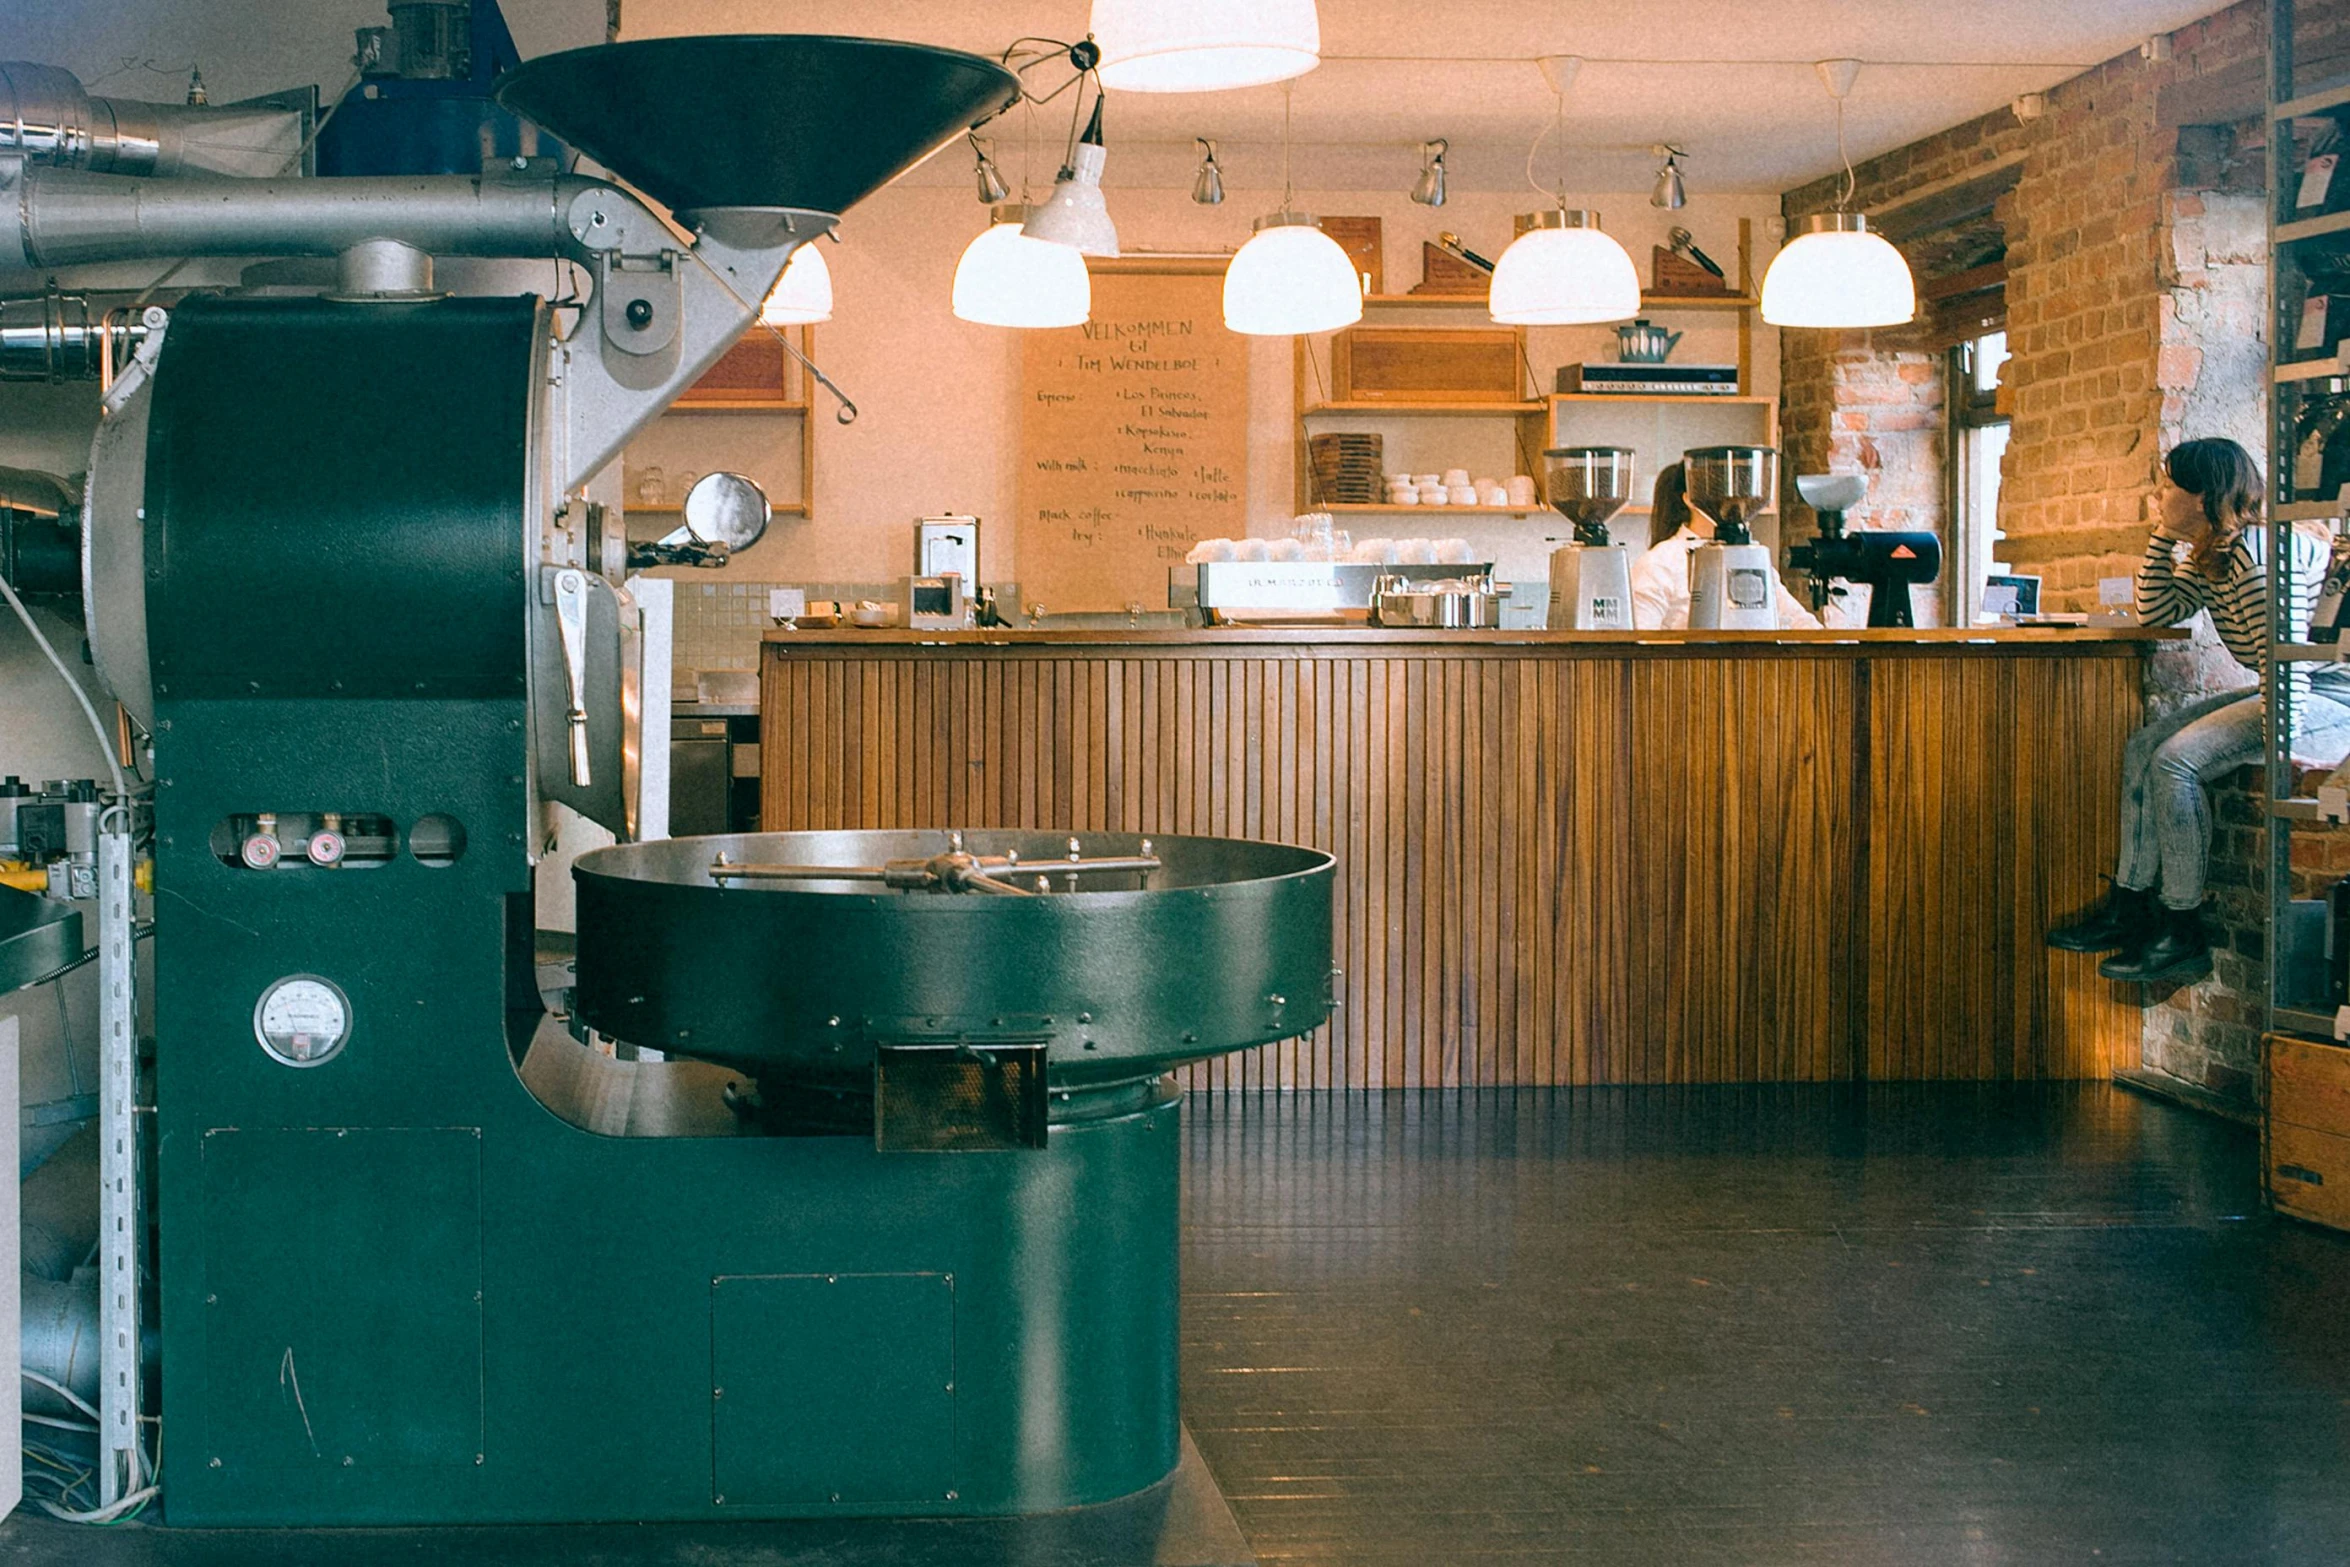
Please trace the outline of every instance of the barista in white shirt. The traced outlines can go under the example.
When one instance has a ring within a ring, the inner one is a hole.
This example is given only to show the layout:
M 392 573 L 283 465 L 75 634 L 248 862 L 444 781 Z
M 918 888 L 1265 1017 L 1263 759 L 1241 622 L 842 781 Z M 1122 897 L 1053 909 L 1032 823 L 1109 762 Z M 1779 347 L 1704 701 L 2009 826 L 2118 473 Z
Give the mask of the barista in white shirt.
M 1689 553 L 1713 537 L 1714 523 L 1695 513 L 1687 503 L 1684 466 L 1676 462 L 1661 469 L 1655 481 L 1651 522 L 1652 546 L 1633 563 L 1631 573 L 1633 622 L 1637 629 L 1686 629 L 1690 620 Z M 1778 625 L 1785 629 L 1820 629 L 1820 620 L 1790 593 L 1774 572 Z

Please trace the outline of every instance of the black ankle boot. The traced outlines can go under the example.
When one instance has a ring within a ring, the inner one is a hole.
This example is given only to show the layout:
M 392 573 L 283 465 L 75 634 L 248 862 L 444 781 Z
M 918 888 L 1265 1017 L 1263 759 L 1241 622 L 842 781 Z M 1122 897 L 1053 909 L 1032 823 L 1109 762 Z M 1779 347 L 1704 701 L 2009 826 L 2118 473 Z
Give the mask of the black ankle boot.
M 2150 984 L 2185 984 L 2199 980 L 2212 973 L 2212 960 L 2199 909 L 2165 910 L 2155 933 L 2136 950 L 2101 961 L 2098 972 L 2109 979 Z
M 2117 952 L 2133 948 L 2156 934 L 2158 913 L 2152 893 L 2113 885 L 2099 904 L 2070 921 L 2047 931 L 2046 944 L 2061 950 L 2090 953 Z

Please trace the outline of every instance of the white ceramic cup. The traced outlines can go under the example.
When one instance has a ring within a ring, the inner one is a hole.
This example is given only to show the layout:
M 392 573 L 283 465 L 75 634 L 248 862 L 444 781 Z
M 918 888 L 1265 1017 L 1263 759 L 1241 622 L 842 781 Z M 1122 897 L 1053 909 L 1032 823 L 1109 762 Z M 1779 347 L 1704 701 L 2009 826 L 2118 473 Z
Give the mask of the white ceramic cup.
M 1525 475 L 1515 475 L 1508 481 L 1507 488 L 1510 506 L 1531 510 L 1537 504 L 1537 489 L 1533 477 Z
M 1447 499 L 1450 504 L 1464 506 L 1473 506 L 1480 503 L 1480 493 L 1472 483 L 1465 482 L 1447 487 Z
M 1468 470 L 1459 467 L 1444 471 L 1441 481 L 1447 489 L 1469 485 L 1472 481 Z

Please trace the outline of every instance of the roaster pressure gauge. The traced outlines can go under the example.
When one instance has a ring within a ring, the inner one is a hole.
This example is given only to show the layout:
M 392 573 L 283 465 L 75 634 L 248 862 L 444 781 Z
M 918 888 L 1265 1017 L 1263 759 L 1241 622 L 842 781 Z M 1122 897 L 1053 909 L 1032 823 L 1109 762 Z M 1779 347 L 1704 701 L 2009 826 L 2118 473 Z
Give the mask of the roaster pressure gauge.
M 281 1064 L 296 1067 L 319 1066 L 341 1052 L 351 1033 L 351 1006 L 345 993 L 331 982 L 315 976 L 295 975 L 276 981 L 264 993 L 255 1010 L 255 1032 L 264 1051 Z

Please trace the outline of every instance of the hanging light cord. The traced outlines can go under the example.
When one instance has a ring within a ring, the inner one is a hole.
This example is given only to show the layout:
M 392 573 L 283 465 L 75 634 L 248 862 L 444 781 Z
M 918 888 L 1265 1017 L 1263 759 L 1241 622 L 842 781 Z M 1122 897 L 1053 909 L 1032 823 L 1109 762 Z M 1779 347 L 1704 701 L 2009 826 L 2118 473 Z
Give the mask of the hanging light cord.
M 1284 105 L 1284 128 L 1283 161 L 1284 184 L 1281 211 L 1288 212 L 1293 206 L 1292 156 L 1293 150 L 1293 79 L 1283 81 Z
M 1848 210 L 1856 189 L 1856 175 L 1847 149 L 1845 131 L 1845 103 L 1843 94 L 1837 94 L 1834 98 L 1838 154 L 1844 169 L 1844 185 L 1837 209 L 1840 213 Z
M 1564 91 L 1554 91 L 1555 125 L 1538 131 L 1529 148 L 1526 161 L 1526 178 L 1531 189 L 1546 196 L 1554 196 L 1561 211 L 1565 210 L 1566 163 L 1564 133 Z M 1545 136 L 1553 134 L 1554 128 L 1557 139 L 1558 183 L 1555 191 L 1545 187 L 1535 174 L 1535 166 L 1541 144 Z

